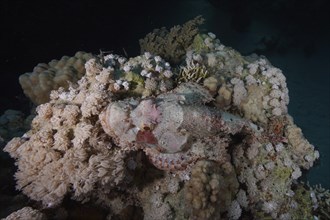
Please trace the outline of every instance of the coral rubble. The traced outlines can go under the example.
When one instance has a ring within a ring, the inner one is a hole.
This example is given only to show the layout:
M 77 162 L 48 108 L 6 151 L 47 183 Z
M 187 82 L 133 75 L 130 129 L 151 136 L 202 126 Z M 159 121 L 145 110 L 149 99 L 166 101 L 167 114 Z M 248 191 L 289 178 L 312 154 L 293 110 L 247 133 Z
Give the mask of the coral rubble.
M 53 207 L 61 204 L 65 196 L 83 202 L 91 200 L 108 207 L 110 211 L 108 218 L 124 218 L 124 213 L 138 211 L 147 219 L 238 219 L 242 216 L 253 216 L 257 219 L 268 217 L 275 219 L 301 219 L 301 200 L 295 184 L 304 171 L 312 167 L 315 160 L 319 157 L 318 152 L 304 137 L 300 128 L 296 126 L 287 111 L 289 99 L 285 78 L 281 70 L 272 66 L 266 58 L 253 55 L 244 57 L 234 50 L 221 44 L 213 33 L 200 33 L 196 27 L 201 21 L 200 17 L 181 27 L 176 27 L 169 32 L 155 31 L 141 41 L 143 54 L 129 59 L 113 54 L 92 58 L 85 63 L 86 74 L 66 90 L 62 88 L 52 91 L 49 102 L 37 106 L 37 116 L 33 119 L 30 130 L 20 138 L 13 138 L 3 149 L 16 159 L 18 170 L 16 174 L 17 188 L 34 200 L 41 201 L 44 207 Z M 182 33 L 189 37 L 183 39 L 169 36 Z M 175 49 L 178 53 L 170 53 L 164 49 Z M 303 209 L 310 210 L 304 217 L 312 216 L 311 209 Z M 162 48 L 154 49 L 155 44 Z M 180 49 L 175 45 L 183 45 Z

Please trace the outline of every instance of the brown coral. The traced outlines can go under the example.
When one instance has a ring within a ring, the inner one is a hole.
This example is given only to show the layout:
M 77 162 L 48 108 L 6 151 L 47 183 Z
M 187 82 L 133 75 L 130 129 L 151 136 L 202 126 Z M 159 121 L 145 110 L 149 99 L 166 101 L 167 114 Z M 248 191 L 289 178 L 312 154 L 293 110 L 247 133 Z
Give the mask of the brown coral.
M 185 186 L 185 198 L 186 206 L 187 210 L 190 210 L 190 219 L 220 219 L 220 214 L 227 210 L 237 191 L 238 187 L 238 182 L 236 178 L 234 173 L 224 174 L 219 167 L 214 164 L 214 162 L 208 161 L 199 161 L 192 169 L 191 178 Z
M 147 34 L 145 38 L 140 40 L 141 53 L 148 52 L 159 55 L 171 62 L 176 64 L 180 62 L 186 53 L 188 49 L 192 44 L 195 36 L 199 33 L 198 26 L 202 24 L 205 20 L 200 16 L 199 16 L 189 21 L 182 26 L 175 26 L 168 31 L 165 27 L 159 29 L 155 29 L 152 33 Z
M 48 64 L 42 63 L 38 64 L 33 70 L 33 72 L 22 74 L 19 78 L 19 82 L 26 96 L 30 98 L 32 102 L 36 104 L 40 104 L 45 103 L 49 101 L 49 96 L 51 91 L 60 88 L 58 87 L 68 88 L 70 82 L 73 83 L 80 79 L 85 73 L 84 63 L 89 59 L 92 58 L 92 54 L 84 52 L 79 51 L 72 57 L 64 56 L 59 60 L 51 60 Z
M 4 220 L 28 220 L 26 219 L 33 220 L 47 220 L 46 215 L 37 210 L 30 207 L 25 207 L 12 213 L 10 215 L 3 219 Z

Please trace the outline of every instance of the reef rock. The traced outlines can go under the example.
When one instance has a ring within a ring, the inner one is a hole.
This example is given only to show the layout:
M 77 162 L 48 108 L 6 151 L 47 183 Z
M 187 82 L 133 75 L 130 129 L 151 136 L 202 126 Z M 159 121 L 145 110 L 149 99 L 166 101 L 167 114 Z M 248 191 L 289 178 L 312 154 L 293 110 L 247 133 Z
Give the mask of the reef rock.
M 269 217 L 276 219 L 294 219 L 301 210 L 299 202 L 295 196 L 294 182 L 302 175 L 302 169 L 309 169 L 320 155 L 303 136 L 302 132 L 287 113 L 288 91 L 283 73 L 272 65 L 263 57 L 252 56 L 244 57 L 234 50 L 221 44 L 214 34 L 196 33 L 197 28 L 192 28 L 189 40 L 183 49 L 185 54 L 171 58 L 181 65 L 173 66 L 159 55 L 148 52 L 130 59 L 113 54 L 91 58 L 85 64 L 86 74 L 66 90 L 62 88 L 52 91 L 49 102 L 37 107 L 37 116 L 32 120 L 31 129 L 21 137 L 12 139 L 3 149 L 16 159 L 18 169 L 16 174 L 17 188 L 33 200 L 41 201 L 45 207 L 59 206 L 66 195 L 83 203 L 90 200 L 109 208 L 109 217 L 119 218 L 129 211 L 138 211 L 146 219 L 237 219 L 241 216 L 258 218 Z M 143 44 L 150 44 L 144 39 Z

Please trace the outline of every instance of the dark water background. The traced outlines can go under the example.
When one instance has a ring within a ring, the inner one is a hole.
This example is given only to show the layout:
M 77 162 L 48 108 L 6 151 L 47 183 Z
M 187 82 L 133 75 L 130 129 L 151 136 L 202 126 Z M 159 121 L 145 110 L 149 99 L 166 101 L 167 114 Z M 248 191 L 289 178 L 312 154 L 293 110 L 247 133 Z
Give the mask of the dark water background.
M 138 39 L 142 38 L 149 32 L 162 26 L 171 27 L 178 24 L 182 24 L 198 15 L 202 15 L 207 20 L 202 27 L 207 30 L 216 34 L 222 43 L 235 49 L 245 55 L 254 53 L 266 55 L 273 65 L 283 70 L 287 80 L 290 98 L 289 111 L 308 139 L 321 152 L 321 159 L 318 163 L 308 174 L 308 180 L 313 184 L 321 183 L 323 187 L 330 188 L 330 86 L 330 37 L 329 4 L 327 0 L 306 1 L 286 0 L 263 1 L 259 0 L 180 0 L 130 1 L 126 0 L 112 1 L 57 0 L 51 1 L 0 0 L 0 115 L 7 109 L 27 110 L 28 106 L 18 82 L 18 76 L 26 72 L 30 72 L 36 64 L 43 62 L 47 63 L 53 59 L 58 59 L 65 55 L 73 56 L 76 51 L 84 51 L 98 54 L 100 49 L 120 54 L 125 50 L 130 57 L 138 55 L 139 51 Z

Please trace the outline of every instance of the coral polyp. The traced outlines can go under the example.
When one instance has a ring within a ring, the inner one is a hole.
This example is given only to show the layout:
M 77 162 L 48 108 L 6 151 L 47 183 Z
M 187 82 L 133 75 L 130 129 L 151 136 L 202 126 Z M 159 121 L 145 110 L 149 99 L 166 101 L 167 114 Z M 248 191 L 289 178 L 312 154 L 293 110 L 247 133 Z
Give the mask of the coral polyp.
M 168 31 L 164 29 L 154 31 L 141 41 L 143 54 L 129 59 L 113 54 L 95 56 L 85 63 L 86 74 L 78 81 L 72 83 L 68 89 L 62 88 L 51 92 L 49 102 L 39 105 L 36 110 L 37 114 L 31 124 L 31 129 L 21 137 L 13 138 L 4 148 L 16 161 L 18 168 L 16 174 L 17 188 L 33 200 L 40 201 L 44 207 L 59 206 L 66 197 L 83 202 L 92 201 L 110 209 L 108 218 L 116 219 L 123 213 L 141 209 L 145 219 L 240 219 L 300 219 L 312 217 L 311 208 L 304 208 L 309 204 L 325 206 L 329 202 L 321 194 L 311 197 L 302 195 L 298 182 L 303 170 L 311 168 L 319 156 L 319 152 L 304 137 L 302 131 L 294 122 L 287 110 L 289 99 L 286 79 L 282 71 L 274 67 L 264 57 L 252 56 L 244 57 L 234 50 L 221 44 L 213 33 L 200 33 L 197 27 L 202 21 L 200 17 L 182 26 L 177 26 Z M 183 38 L 182 32 L 188 37 L 182 44 L 176 41 Z

